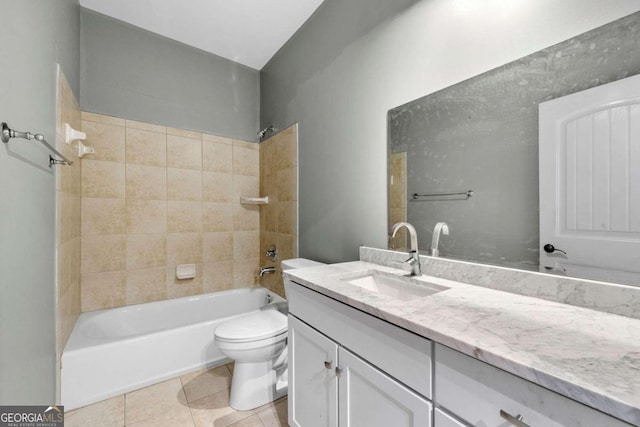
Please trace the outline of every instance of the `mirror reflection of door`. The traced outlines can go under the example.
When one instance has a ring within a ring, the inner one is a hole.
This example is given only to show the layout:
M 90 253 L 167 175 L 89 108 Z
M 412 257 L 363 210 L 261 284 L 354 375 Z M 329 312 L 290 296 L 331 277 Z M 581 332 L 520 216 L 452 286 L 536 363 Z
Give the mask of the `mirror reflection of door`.
M 640 284 L 640 74 L 611 83 L 542 103 L 539 107 L 540 131 L 539 159 L 540 201 L 540 264 L 543 271 L 561 272 L 572 276 L 634 284 Z

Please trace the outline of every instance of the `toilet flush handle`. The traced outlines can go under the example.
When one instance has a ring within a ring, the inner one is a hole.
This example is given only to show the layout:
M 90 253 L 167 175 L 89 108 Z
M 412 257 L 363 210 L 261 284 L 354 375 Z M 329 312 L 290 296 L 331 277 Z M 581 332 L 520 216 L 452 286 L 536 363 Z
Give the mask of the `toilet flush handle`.
M 324 367 L 327 369 L 332 369 L 332 362 L 330 361 L 324 361 Z

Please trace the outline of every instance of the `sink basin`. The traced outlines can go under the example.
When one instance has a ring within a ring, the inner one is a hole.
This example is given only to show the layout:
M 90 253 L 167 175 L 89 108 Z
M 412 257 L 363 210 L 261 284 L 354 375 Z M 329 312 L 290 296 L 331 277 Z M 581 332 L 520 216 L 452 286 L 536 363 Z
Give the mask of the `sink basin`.
M 394 274 L 375 270 L 368 270 L 352 273 L 342 276 L 340 280 L 348 284 L 360 287 L 371 292 L 385 295 L 404 301 L 427 296 L 449 289 L 446 287 L 419 280 L 414 277 Z

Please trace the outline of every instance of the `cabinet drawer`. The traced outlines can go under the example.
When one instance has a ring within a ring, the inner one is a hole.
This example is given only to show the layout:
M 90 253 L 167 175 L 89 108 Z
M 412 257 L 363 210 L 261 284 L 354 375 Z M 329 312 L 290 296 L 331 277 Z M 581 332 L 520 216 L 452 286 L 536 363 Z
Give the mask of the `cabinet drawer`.
M 626 423 L 530 382 L 458 352 L 437 344 L 435 348 L 435 377 L 436 403 L 473 426 L 511 426 L 500 414 L 502 410 L 512 416 L 522 416 L 522 422 L 531 427 L 630 427 Z
M 296 284 L 286 283 L 290 313 L 305 322 L 378 368 L 426 397 L 431 399 L 431 363 L 432 345 L 431 341 L 313 291 Z

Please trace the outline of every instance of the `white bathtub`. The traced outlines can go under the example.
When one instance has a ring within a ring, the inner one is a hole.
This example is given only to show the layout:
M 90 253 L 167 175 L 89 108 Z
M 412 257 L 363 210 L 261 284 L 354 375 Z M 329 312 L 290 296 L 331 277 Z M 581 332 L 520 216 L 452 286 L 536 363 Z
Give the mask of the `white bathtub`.
M 260 287 L 237 289 L 196 296 L 85 313 L 79 317 L 62 355 L 61 386 L 61 403 L 69 410 L 112 397 L 198 369 L 222 364 L 227 360 L 214 345 L 214 331 L 219 324 L 234 317 L 263 309 L 285 309 L 284 299 Z M 271 305 L 266 302 L 271 296 Z

